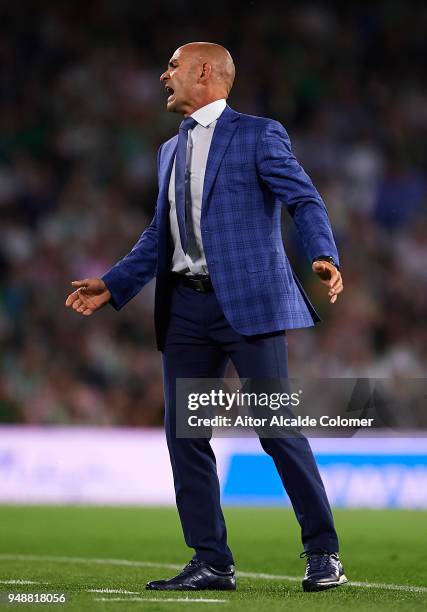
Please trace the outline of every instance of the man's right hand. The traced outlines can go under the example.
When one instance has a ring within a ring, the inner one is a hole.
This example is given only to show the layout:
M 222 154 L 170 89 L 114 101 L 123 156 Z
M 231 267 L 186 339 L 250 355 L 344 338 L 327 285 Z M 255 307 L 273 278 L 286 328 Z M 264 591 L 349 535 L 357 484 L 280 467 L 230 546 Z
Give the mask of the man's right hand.
M 98 278 L 73 281 L 71 284 L 76 290 L 69 295 L 65 303 L 66 306 L 72 308 L 83 315 L 88 316 L 105 305 L 111 298 L 111 294 L 104 282 L 104 281 Z

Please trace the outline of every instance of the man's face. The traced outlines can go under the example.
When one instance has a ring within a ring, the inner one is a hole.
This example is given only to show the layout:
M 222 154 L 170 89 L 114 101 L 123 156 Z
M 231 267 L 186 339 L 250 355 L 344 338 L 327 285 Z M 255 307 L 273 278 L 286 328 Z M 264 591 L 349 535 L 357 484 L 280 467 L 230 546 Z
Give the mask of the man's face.
M 168 96 L 167 101 L 167 111 L 174 112 L 185 114 L 188 109 L 192 107 L 192 101 L 194 97 L 194 90 L 197 84 L 197 63 L 192 55 L 188 50 L 178 49 L 169 61 L 167 70 L 161 75 L 160 79 L 165 87 Z

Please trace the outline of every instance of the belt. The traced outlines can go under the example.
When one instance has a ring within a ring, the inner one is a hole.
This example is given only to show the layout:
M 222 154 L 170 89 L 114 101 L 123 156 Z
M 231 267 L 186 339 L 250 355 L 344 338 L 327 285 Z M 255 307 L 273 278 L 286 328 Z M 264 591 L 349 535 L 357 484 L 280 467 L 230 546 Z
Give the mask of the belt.
M 182 274 L 176 273 L 172 273 L 174 278 L 177 282 L 198 292 L 203 293 L 213 292 L 214 291 L 211 280 L 209 275 L 196 275 L 190 276 Z

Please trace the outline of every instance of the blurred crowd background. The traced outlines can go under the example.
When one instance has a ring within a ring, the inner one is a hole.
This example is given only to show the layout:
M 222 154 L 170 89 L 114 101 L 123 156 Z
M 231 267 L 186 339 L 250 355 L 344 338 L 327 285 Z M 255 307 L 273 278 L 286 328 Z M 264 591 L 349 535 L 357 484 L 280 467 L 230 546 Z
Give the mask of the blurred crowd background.
M 287 213 L 283 217 L 285 246 L 297 272 L 324 320 L 321 326 L 289 333 L 291 375 L 324 377 L 424 377 L 426 372 L 427 340 L 425 317 L 427 302 L 427 4 L 419 2 L 356 2 L 276 3 L 215 1 L 214 5 L 171 0 L 148 3 L 130 0 L 32 1 L 2 4 L 0 15 L 0 420 L 9 422 L 138 425 L 160 425 L 163 411 L 161 361 L 154 344 L 152 283 L 119 314 L 108 308 L 86 319 L 63 307 L 72 279 L 99 276 L 130 249 L 151 218 L 156 198 L 156 153 L 159 145 L 175 133 L 181 118 L 165 113 L 165 93 L 158 80 L 175 48 L 192 40 L 208 40 L 228 46 L 235 60 L 238 75 L 229 102 L 237 111 L 276 118 L 288 129 L 296 155 L 317 186 L 327 205 L 340 251 L 345 291 L 333 308 L 328 303 L 325 290 L 315 278 Z

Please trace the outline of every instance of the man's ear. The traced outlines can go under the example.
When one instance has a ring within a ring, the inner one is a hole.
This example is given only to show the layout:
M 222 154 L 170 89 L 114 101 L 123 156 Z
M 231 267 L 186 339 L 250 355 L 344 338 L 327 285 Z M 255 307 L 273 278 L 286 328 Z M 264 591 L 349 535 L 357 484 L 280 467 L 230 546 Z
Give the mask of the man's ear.
M 202 66 L 202 69 L 199 78 L 200 81 L 204 81 L 208 79 L 210 76 L 212 72 L 212 66 L 209 62 L 204 62 Z

